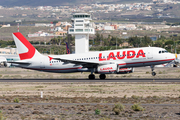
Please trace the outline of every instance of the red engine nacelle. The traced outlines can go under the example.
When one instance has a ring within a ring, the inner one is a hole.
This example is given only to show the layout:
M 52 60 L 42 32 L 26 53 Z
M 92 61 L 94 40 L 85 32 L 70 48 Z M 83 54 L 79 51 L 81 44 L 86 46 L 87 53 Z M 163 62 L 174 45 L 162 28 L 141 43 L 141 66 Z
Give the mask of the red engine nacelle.
M 96 70 L 95 73 L 106 74 L 116 73 L 117 71 L 117 64 L 109 64 L 105 65 L 99 65 Z

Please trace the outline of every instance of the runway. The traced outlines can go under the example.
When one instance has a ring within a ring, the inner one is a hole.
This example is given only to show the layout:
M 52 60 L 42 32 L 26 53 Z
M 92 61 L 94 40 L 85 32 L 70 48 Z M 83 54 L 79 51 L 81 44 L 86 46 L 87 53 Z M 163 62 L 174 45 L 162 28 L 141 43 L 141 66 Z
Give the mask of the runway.
M 0 82 L 135 82 L 133 83 L 138 82 L 151 82 L 155 83 L 160 82 L 170 83 L 171 81 L 171 83 L 176 82 L 180 82 L 180 78 L 169 78 L 165 79 L 161 78 L 143 78 L 135 79 L 129 78 L 131 79 L 125 78 L 127 79 L 123 78 L 125 79 L 107 79 L 103 80 L 97 79 L 93 80 L 85 79 L 0 79 Z
M 63 105 L 67 106 L 78 105 L 93 105 L 91 106 L 100 105 L 107 105 L 112 106 L 115 104 L 113 103 L 0 103 L 0 105 Z M 180 106 L 180 104 L 140 104 L 143 106 Z M 124 103 L 123 105 L 130 106 L 134 105 L 132 104 L 128 104 Z

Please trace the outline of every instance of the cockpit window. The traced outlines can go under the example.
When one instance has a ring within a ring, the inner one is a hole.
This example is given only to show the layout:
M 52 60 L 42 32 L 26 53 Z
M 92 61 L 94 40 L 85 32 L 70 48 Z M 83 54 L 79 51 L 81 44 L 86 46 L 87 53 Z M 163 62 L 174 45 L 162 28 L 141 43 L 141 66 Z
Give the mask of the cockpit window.
M 159 54 L 163 53 L 167 53 L 169 52 L 165 50 L 163 51 L 159 51 Z

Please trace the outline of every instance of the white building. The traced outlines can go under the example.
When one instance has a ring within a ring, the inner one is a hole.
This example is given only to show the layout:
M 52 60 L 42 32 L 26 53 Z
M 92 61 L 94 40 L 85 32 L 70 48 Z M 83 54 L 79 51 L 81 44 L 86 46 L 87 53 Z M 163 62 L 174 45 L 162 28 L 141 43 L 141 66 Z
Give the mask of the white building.
M 54 27 L 56 28 L 52 28 L 51 31 L 62 31 L 64 30 L 60 27 Z
M 56 36 L 53 34 L 47 33 L 45 32 L 39 31 L 37 32 L 32 34 L 28 34 L 28 37 L 41 37 L 52 36 Z
M 75 53 L 84 53 L 89 52 L 89 34 L 95 34 L 95 29 L 94 31 L 93 24 L 89 21 L 93 19 L 91 19 L 91 15 L 86 13 L 76 13 L 73 15 L 72 22 L 73 20 L 73 25 L 70 29 L 69 27 L 68 33 L 74 35 L 75 35 Z
M 114 30 L 114 26 L 104 26 L 104 30 Z
M 35 26 L 38 27 L 53 27 L 55 25 L 53 24 L 40 23 L 35 23 Z
M 9 54 L 13 55 L 11 54 L 16 55 L 18 54 L 17 48 L 0 48 L 0 55 L 5 54 L 5 55 Z

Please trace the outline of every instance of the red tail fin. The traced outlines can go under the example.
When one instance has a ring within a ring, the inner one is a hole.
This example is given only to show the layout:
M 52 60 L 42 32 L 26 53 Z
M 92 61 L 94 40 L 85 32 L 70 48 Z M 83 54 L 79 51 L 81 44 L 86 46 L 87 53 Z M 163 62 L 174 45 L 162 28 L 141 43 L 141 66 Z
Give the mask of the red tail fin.
M 15 33 L 13 33 L 13 36 L 16 46 L 17 47 L 20 59 L 21 60 L 27 59 L 31 59 L 35 54 L 36 50 L 26 38 L 19 32 Z

